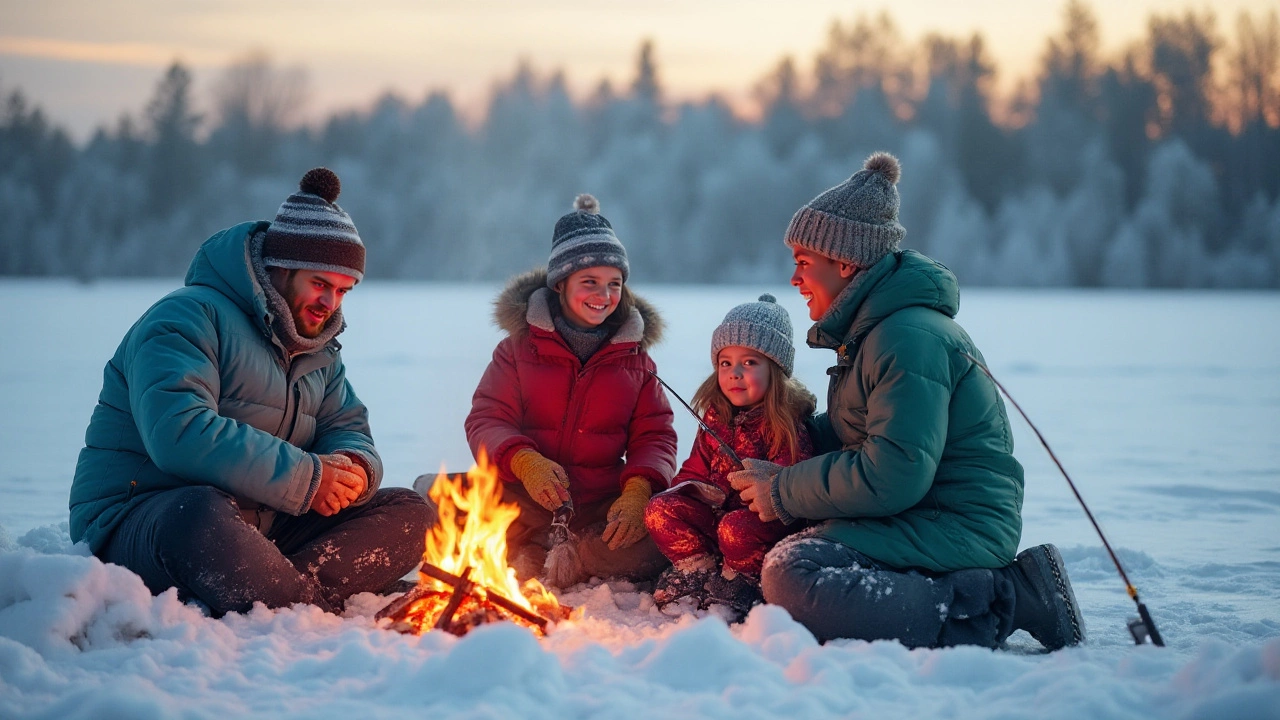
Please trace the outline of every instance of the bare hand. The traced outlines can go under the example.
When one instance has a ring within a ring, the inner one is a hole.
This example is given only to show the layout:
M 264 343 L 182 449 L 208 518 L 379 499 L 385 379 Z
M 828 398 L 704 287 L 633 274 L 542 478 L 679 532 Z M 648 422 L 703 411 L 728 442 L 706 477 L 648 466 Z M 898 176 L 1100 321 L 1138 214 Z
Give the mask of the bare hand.
M 331 516 L 346 508 L 360 496 L 367 486 L 367 481 L 363 468 L 349 458 L 341 455 L 321 455 L 321 478 L 319 487 L 313 498 L 310 509 L 324 516 Z
M 773 504 L 771 489 L 773 478 L 782 469 L 779 465 L 766 461 L 748 458 L 743 460 L 744 470 L 728 473 L 727 479 L 750 509 L 758 515 L 762 522 L 768 522 L 779 519 Z

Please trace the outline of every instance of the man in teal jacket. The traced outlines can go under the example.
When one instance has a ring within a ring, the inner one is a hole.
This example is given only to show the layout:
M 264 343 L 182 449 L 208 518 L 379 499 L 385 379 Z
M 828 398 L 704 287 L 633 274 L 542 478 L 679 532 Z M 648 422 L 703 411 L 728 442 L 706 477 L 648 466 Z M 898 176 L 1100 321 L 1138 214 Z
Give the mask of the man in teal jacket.
M 818 456 L 785 469 L 753 462 L 730 479 L 762 519 L 821 521 L 811 529 L 782 541 L 766 558 L 761 586 L 767 601 L 784 606 L 819 638 L 897 639 L 910 646 L 999 645 L 1015 630 L 1024 629 L 1051 650 L 1084 641 L 1084 626 L 1059 553 L 1052 545 L 1037 546 L 1015 556 L 1020 538 L 1024 471 L 1014 456 L 1009 421 L 995 386 L 966 356 L 982 357 L 967 334 L 954 320 L 960 302 L 956 279 L 948 269 L 916 252 L 898 250 L 905 231 L 897 221 L 899 164 L 894 156 L 877 152 L 846 182 L 823 192 L 795 214 L 784 237 L 796 260 L 792 283 L 806 299 L 812 321 L 808 344 L 835 351 L 826 412 L 815 417 Z
M 104 371 L 104 384 L 78 462 L 69 500 L 72 540 L 85 542 L 99 558 L 134 570 L 155 594 L 175 586 L 181 598 L 202 601 L 215 615 L 250 609 L 256 601 L 273 608 L 303 602 L 337 612 L 352 593 L 386 590 L 419 562 L 435 510 L 411 489 L 379 490 L 383 468 L 372 439 L 366 410 L 347 381 L 336 335 L 346 327 L 340 307 L 344 296 L 363 277 L 365 248 L 349 216 L 335 202 L 341 188 L 337 176 L 323 167 L 306 173 L 298 190 L 283 203 L 273 222 L 247 222 L 219 232 L 203 243 L 190 265 L 184 287 L 157 301 L 130 329 Z

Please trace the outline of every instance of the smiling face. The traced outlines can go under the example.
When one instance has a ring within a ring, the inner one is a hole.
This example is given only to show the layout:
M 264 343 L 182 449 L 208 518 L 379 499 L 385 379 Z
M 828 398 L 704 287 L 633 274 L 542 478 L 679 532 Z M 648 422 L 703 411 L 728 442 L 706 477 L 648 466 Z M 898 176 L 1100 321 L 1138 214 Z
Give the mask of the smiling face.
M 340 307 L 345 296 L 356 283 L 353 277 L 338 273 L 304 269 L 291 271 L 280 268 L 271 268 L 272 283 L 290 307 L 298 335 L 305 338 L 314 338 L 320 335 L 329 319 Z
M 851 281 L 858 268 L 850 263 L 834 260 L 796 246 L 793 250 L 795 269 L 791 278 L 791 282 L 806 300 L 810 319 L 816 321 L 830 308 L 835 299 Z
M 763 400 L 770 386 L 770 359 L 754 350 L 739 346 L 727 346 L 719 351 L 717 358 L 717 379 L 721 391 L 735 407 L 741 408 L 753 406 Z
M 622 295 L 623 277 L 619 269 L 608 266 L 599 266 L 576 271 L 556 286 L 561 308 L 570 322 L 582 328 L 594 328 L 604 322 L 617 307 Z

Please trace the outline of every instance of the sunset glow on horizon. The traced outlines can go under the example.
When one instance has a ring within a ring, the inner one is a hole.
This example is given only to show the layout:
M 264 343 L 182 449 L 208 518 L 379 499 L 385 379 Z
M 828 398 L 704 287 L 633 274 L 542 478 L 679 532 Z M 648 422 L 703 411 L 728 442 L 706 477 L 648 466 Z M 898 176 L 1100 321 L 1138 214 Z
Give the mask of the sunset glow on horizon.
M 196 3 L 143 0 L 103 3 L 86 0 L 47 0 L 38 3 L 8 1 L 0 4 L 0 93 L 18 89 L 78 138 L 143 108 L 165 67 L 177 59 L 193 69 L 201 99 L 219 69 L 253 51 L 263 51 L 280 67 L 304 67 L 308 76 L 307 120 L 366 105 L 389 90 L 415 102 L 431 90 L 446 90 L 464 112 L 481 110 L 494 82 L 511 76 L 520 60 L 528 60 L 541 75 L 563 70 L 571 92 L 581 97 L 606 78 L 617 90 L 631 83 L 638 48 L 645 39 L 653 40 L 661 82 L 669 100 L 686 100 L 718 93 L 741 107 L 748 104 L 753 86 L 788 55 L 806 77 L 835 20 L 845 24 L 887 11 L 904 43 L 914 44 L 929 33 L 965 38 L 979 32 L 998 70 L 997 87 L 1007 95 L 1019 80 L 1033 79 L 1048 37 L 1060 31 L 1066 1 L 980 0 L 961 4 L 937 0 L 885 3 L 800 0 L 784 4 L 759 0 L 706 0 L 692 3 L 550 2 L 374 0 L 354 7 L 340 2 L 217 0 Z M 1209 6 L 1183 0 L 1142 0 L 1123 4 L 1089 3 L 1099 23 L 1103 57 L 1111 58 L 1145 35 L 1149 16 L 1204 12 Z M 1262 0 L 1217 0 L 1213 5 L 1219 33 L 1230 39 L 1241 11 L 1262 19 L 1276 6 Z

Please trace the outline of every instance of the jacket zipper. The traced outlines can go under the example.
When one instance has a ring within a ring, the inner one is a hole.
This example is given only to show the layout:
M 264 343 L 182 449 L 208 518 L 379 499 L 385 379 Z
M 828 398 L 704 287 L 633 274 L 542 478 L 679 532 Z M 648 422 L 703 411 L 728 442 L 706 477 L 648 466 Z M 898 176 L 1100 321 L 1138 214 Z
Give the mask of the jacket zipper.
M 562 423 L 557 457 L 562 461 L 568 457 L 567 450 L 571 448 L 576 437 L 583 410 L 582 398 L 578 396 L 577 385 L 585 376 L 593 364 L 600 364 L 601 359 L 608 350 L 607 344 L 579 367 L 571 379 L 571 384 L 569 390 L 569 400 Z M 627 354 L 634 354 L 638 352 L 638 348 L 632 348 Z M 568 422 L 571 416 L 574 421 L 572 425 Z
M 137 478 L 151 461 L 150 458 L 146 458 L 134 473 L 130 480 L 127 494 L 126 501 L 132 500 L 136 493 L 138 488 L 138 483 Z
M 568 457 L 568 451 L 573 445 L 574 437 L 577 433 L 576 426 L 581 414 L 581 400 L 577 392 L 577 385 L 584 377 L 587 371 L 587 365 L 582 365 L 572 376 L 569 391 L 569 400 L 562 423 L 560 447 L 558 449 L 558 457 L 561 461 Z M 575 421 L 570 425 L 570 417 Z
M 274 434 L 275 437 L 287 439 L 286 436 L 281 435 L 287 424 L 292 428 L 291 417 L 293 409 L 293 400 L 294 380 L 292 376 L 293 363 L 286 361 L 284 367 L 285 371 L 286 391 L 285 405 L 281 420 Z
M 290 443 L 296 428 L 297 421 L 300 414 L 301 389 L 299 385 L 295 383 L 292 386 L 292 392 L 293 410 L 289 426 L 288 434 L 280 438 Z
M 276 433 L 276 437 L 289 441 L 295 431 L 301 403 L 301 389 L 299 383 L 300 378 L 319 368 L 308 361 L 315 355 L 308 355 L 287 363 L 286 378 L 287 388 L 285 414 Z M 279 434 L 288 425 L 288 435 Z M 332 354 L 329 348 L 318 351 Z M 304 373 L 300 368 L 307 370 Z

